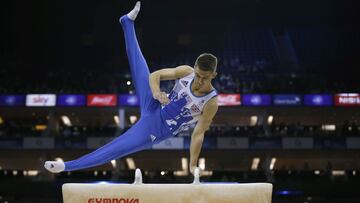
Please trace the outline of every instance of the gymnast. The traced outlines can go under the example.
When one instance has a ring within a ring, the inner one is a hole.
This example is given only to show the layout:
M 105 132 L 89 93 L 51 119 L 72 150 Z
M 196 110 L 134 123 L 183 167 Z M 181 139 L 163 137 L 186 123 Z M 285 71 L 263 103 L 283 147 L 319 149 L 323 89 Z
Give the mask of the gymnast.
M 83 169 L 100 165 L 125 156 L 135 152 L 151 148 L 154 143 L 158 143 L 170 137 L 174 136 L 191 125 L 196 124 L 191 136 L 190 155 L 190 172 L 193 173 L 196 168 L 205 133 L 208 129 L 218 109 L 217 98 L 217 92 L 213 87 L 211 82 L 216 76 L 217 59 L 214 55 L 207 53 L 203 53 L 197 58 L 193 67 L 184 64 L 174 68 L 167 68 L 156 71 L 150 74 L 147 64 L 139 46 L 135 33 L 134 22 L 140 10 L 140 2 L 137 2 L 134 8 L 130 12 L 119 19 L 122 26 L 125 38 L 126 50 L 131 71 L 132 79 L 135 85 L 135 90 L 140 102 L 141 118 L 129 130 L 109 143 L 92 152 L 77 159 L 65 162 L 59 161 L 46 161 L 44 167 L 51 172 L 56 173 Z M 160 90 L 160 81 L 165 80 L 177 80 L 172 90 L 168 95 Z

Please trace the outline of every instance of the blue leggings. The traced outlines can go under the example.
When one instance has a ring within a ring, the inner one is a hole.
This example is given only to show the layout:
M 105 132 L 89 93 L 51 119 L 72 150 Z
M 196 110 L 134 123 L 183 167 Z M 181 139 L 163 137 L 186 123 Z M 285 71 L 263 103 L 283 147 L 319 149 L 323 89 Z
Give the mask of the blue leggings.
M 149 83 L 149 70 L 146 62 L 142 54 L 137 41 L 134 26 L 134 22 L 125 15 L 120 18 L 120 22 L 122 26 L 125 38 L 126 48 L 133 81 L 135 85 L 137 96 L 139 97 L 140 103 L 141 117 L 138 122 L 122 135 L 116 138 L 111 142 L 92 152 L 75 160 L 65 162 L 65 171 L 72 171 L 97 166 L 125 156 L 138 151 L 150 148 L 153 143 L 157 143 L 165 139 L 171 135 L 168 129 L 161 119 L 161 106 L 159 102 L 153 99 Z

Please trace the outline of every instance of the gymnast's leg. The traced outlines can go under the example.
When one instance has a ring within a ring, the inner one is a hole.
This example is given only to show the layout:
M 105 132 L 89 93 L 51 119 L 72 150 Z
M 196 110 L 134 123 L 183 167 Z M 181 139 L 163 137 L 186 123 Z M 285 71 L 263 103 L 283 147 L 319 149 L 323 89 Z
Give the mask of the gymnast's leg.
M 127 54 L 133 82 L 135 86 L 135 91 L 138 96 L 140 101 L 140 105 L 141 115 L 145 116 L 151 113 L 151 111 L 157 108 L 160 104 L 154 100 L 152 95 L 151 90 L 149 83 L 149 69 L 147 65 L 146 61 L 142 53 L 137 40 L 134 25 L 134 21 L 140 9 L 140 2 L 137 2 L 135 7 L 129 14 L 125 15 L 120 18 L 120 22 L 122 26 L 124 34 Z
M 141 118 L 135 125 L 126 132 L 109 143 L 94 151 L 75 160 L 69 161 L 64 163 L 57 161 L 47 161 L 45 164 L 45 168 L 52 172 L 56 173 L 64 171 L 70 171 L 82 169 L 100 165 L 127 155 L 150 147 L 152 143 L 150 138 L 148 135 L 152 131 L 149 125 L 149 121 L 145 121 Z
M 65 162 L 65 163 L 57 161 L 49 161 L 45 162 L 45 168 L 52 172 L 71 171 L 100 165 L 134 152 L 142 150 L 151 146 L 151 140 L 148 135 L 151 134 L 149 124 L 148 122 L 144 122 L 141 120 L 125 133 L 97 150 L 76 160 Z M 140 2 L 137 3 L 133 10 L 119 19 L 123 27 L 125 38 L 126 48 L 129 60 L 130 68 L 137 93 L 140 99 L 141 114 L 146 114 L 150 109 L 158 107 L 158 105 L 152 97 L 148 81 L 149 73 L 148 67 L 139 47 L 135 34 L 134 21 L 140 9 Z

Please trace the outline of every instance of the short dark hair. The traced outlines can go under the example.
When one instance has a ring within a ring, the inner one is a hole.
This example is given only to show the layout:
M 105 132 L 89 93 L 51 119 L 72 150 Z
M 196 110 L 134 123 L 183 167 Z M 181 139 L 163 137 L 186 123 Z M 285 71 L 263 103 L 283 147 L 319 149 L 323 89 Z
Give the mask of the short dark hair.
M 210 71 L 215 72 L 217 67 L 217 57 L 212 54 L 208 53 L 203 53 L 197 58 L 195 62 L 195 66 L 198 66 L 200 70 L 205 71 Z

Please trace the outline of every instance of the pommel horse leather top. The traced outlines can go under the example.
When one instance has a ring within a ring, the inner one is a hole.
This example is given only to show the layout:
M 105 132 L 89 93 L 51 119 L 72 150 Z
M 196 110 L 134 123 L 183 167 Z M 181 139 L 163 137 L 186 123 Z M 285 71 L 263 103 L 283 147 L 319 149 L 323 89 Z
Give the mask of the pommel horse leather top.
M 194 173 L 194 182 L 191 184 L 142 184 L 142 178 L 141 171 L 136 168 L 135 176 L 135 180 L 133 184 L 80 184 L 68 183 L 63 185 L 62 190 L 64 203 L 271 203 L 272 193 L 272 184 L 268 183 L 232 184 L 202 184 L 199 180 L 199 169 L 196 169 Z

